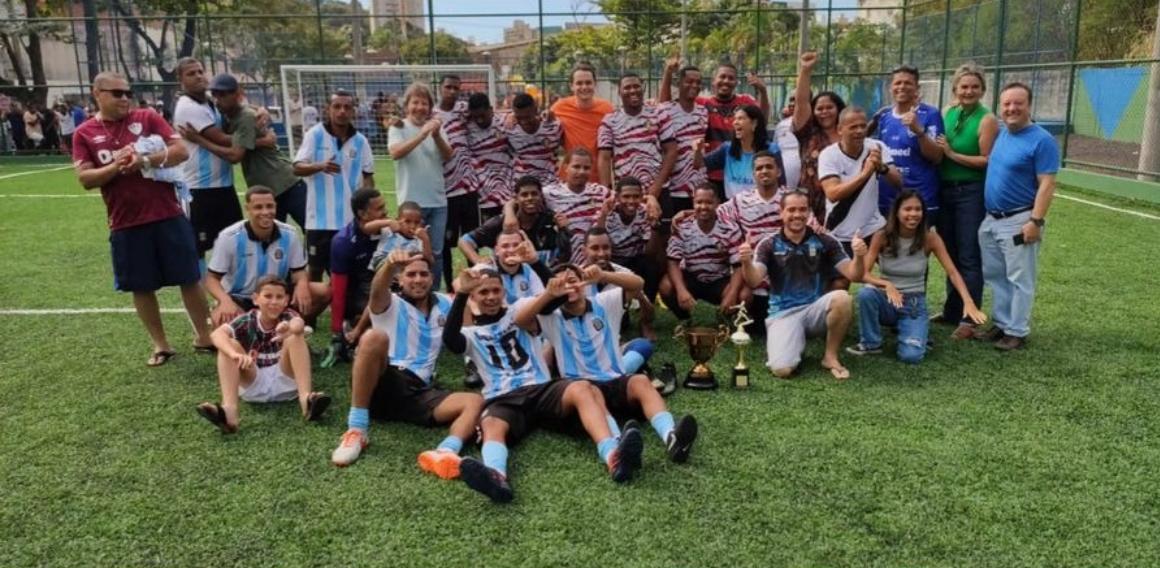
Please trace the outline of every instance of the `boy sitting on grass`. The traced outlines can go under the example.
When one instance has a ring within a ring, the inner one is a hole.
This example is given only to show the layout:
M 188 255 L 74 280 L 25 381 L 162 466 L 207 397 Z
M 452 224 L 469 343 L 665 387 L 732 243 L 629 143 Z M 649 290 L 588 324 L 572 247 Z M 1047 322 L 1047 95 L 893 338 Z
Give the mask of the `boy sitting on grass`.
M 331 397 L 325 393 L 312 391 L 310 355 L 306 339 L 306 327 L 302 318 L 289 307 L 290 290 L 288 284 L 276 276 L 264 276 L 256 283 L 253 295 L 254 309 L 217 328 L 210 336 L 218 352 L 217 361 L 222 403 L 205 402 L 196 407 L 199 414 L 226 434 L 237 432 L 239 422 L 238 398 L 254 403 L 276 402 L 297 399 L 306 420 L 317 421 L 331 402 Z
M 415 201 L 405 201 L 398 206 L 397 219 L 382 229 L 378 246 L 371 260 L 370 269 L 374 272 L 384 262 L 392 251 L 398 249 L 417 254 L 421 254 L 431 261 L 434 257 L 429 236 L 426 228 L 422 226 L 422 212 L 420 207 Z

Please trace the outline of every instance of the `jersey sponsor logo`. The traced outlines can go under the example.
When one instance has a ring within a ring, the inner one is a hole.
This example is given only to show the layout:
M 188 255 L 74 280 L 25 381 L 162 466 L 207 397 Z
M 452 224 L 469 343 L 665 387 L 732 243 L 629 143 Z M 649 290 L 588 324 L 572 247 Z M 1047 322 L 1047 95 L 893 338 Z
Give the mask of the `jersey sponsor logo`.
M 904 148 L 893 148 L 895 147 L 888 148 L 888 151 L 891 156 L 898 156 L 909 157 L 911 154 L 911 149 L 909 146 Z
M 128 125 L 128 129 L 132 134 L 136 135 L 140 135 L 142 131 L 143 127 L 140 122 L 134 122 Z
M 98 144 L 104 143 L 107 139 L 108 138 L 104 135 L 97 135 L 93 137 L 93 143 Z

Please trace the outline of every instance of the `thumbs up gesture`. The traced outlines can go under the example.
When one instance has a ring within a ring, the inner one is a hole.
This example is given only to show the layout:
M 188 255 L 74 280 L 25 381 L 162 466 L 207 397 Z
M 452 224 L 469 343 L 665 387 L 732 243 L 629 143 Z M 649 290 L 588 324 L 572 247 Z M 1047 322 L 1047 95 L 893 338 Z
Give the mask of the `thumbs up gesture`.
M 866 243 L 863 239 L 860 230 L 857 230 L 854 235 L 853 239 L 851 241 L 851 247 L 856 258 L 860 258 L 865 257 L 868 251 L 868 247 Z

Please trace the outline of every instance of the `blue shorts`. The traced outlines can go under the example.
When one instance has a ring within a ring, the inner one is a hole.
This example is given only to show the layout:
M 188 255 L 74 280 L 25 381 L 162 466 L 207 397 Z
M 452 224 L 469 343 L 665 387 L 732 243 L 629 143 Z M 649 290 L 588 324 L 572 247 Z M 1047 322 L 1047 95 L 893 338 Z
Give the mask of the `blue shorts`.
M 184 215 L 171 218 L 133 227 L 112 231 L 109 238 L 113 265 L 115 289 L 128 292 L 151 292 L 165 286 L 196 284 L 200 279 L 199 260 L 192 225 Z

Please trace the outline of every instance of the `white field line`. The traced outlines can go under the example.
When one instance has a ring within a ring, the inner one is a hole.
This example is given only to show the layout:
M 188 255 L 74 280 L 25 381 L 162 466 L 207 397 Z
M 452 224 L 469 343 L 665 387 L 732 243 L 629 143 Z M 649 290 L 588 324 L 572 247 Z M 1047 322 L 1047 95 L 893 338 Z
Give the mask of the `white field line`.
M 10 315 L 15 316 L 69 315 L 108 314 L 134 314 L 137 312 L 132 308 L 70 308 L 48 309 L 14 309 L 0 308 L 0 316 Z M 173 314 L 182 314 L 186 312 L 182 309 L 170 308 L 162 308 L 160 313 Z
M 1142 212 L 1110 206 L 1105 204 L 1076 197 L 1060 193 L 1056 194 L 1061 198 L 1090 206 L 1109 210 L 1153 220 L 1160 220 L 1160 216 Z
M 72 165 L 67 165 L 63 166 L 59 166 L 46 168 L 30 171 L 20 172 L 2 175 L 0 175 L 0 180 L 23 176 L 57 171 L 74 168 Z

